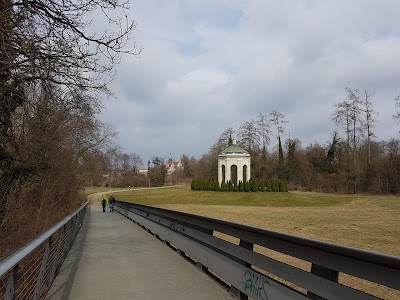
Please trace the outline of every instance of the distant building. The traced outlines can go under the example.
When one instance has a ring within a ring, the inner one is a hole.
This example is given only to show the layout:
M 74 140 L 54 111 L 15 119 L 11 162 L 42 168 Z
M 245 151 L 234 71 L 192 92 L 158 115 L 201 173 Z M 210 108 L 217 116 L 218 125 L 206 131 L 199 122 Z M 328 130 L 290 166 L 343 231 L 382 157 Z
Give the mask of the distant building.
M 139 169 L 138 172 L 140 174 L 147 175 L 148 171 L 148 169 Z
M 174 161 L 170 159 L 169 161 L 165 163 L 165 165 L 167 172 L 167 176 L 169 176 L 174 172 L 183 169 L 182 163 L 178 161 Z M 140 174 L 147 175 L 148 173 L 148 169 L 139 169 L 138 172 Z
M 167 171 L 167 175 L 169 175 L 178 170 L 184 169 L 181 162 L 169 160 L 166 164 Z

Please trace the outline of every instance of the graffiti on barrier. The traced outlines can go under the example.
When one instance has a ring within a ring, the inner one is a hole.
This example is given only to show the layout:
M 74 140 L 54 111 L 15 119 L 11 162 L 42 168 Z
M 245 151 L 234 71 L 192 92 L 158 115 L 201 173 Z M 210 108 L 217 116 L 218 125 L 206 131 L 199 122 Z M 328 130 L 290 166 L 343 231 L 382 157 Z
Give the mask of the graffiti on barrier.
M 266 293 L 267 286 L 269 286 L 270 285 L 268 281 L 265 277 L 260 274 L 253 272 L 247 271 L 244 273 L 244 277 L 245 291 L 251 291 L 251 293 L 259 299 L 264 300 L 268 300 L 267 291 Z
M 181 224 L 173 222 L 170 222 L 169 227 L 169 229 L 180 232 L 184 232 L 185 230 L 185 226 Z

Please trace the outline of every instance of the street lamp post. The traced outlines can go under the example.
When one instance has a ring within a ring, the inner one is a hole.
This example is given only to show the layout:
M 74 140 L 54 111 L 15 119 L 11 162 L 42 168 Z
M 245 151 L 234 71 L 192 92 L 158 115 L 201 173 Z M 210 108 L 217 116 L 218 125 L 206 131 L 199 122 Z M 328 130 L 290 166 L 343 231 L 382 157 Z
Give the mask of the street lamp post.
M 150 167 L 150 163 L 151 163 L 149 159 L 148 164 L 148 171 L 147 176 L 148 174 L 148 179 L 149 189 L 150 187 L 150 179 L 149 175 Z

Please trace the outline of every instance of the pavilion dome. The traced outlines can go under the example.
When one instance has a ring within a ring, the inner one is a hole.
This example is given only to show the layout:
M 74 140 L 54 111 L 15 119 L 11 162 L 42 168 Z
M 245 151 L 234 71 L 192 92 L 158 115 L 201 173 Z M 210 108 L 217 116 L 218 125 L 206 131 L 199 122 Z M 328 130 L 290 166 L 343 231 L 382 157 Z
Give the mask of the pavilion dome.
M 242 155 L 249 155 L 249 152 L 244 149 L 238 145 L 236 144 L 236 140 L 233 140 L 232 144 L 230 145 L 219 154 L 222 155 L 233 155 L 237 154 Z

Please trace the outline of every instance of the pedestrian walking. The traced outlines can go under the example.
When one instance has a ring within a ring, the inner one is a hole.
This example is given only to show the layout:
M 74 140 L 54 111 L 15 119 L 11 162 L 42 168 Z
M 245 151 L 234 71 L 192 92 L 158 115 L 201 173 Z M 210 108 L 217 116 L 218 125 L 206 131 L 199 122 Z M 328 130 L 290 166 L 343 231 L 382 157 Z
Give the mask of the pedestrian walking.
M 115 197 L 112 195 L 109 197 L 109 202 L 110 212 L 113 212 L 114 210 Z
M 101 203 L 103 210 L 103 212 L 106 212 L 105 208 L 107 203 L 108 198 L 106 194 L 103 194 L 101 198 Z

